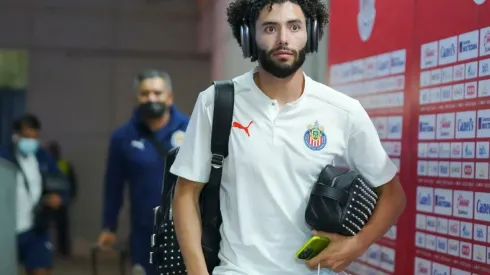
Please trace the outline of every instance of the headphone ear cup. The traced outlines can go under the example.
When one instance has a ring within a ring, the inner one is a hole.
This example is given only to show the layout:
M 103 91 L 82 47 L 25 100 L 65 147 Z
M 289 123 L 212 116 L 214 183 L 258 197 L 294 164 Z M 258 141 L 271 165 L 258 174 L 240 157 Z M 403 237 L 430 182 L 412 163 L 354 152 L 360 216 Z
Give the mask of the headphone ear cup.
M 311 51 L 311 23 L 309 18 L 307 18 L 306 21 L 307 40 L 306 47 L 306 53 L 310 53 Z
M 311 46 L 312 44 L 311 52 L 316 53 L 314 52 L 318 52 L 319 42 L 319 35 L 318 22 L 319 21 L 315 20 L 312 22 L 311 33 Z
M 243 54 L 243 57 L 246 58 L 250 56 L 251 54 L 250 36 L 250 32 L 248 26 L 245 24 L 243 24 L 240 29 L 240 42 Z
M 250 42 L 251 55 L 249 55 L 253 58 L 258 58 L 258 47 L 255 38 L 255 28 L 253 27 L 248 28 L 250 29 L 249 44 Z

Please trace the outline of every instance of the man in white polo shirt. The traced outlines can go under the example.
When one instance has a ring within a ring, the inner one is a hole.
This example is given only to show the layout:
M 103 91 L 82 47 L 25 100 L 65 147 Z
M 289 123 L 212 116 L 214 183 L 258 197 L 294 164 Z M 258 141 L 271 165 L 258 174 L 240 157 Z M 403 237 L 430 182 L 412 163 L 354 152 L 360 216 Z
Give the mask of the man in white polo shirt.
M 222 217 L 220 258 L 221 264 L 212 273 L 216 275 L 296 275 L 317 274 L 309 268 L 324 267 L 323 274 L 333 274 L 328 268 L 340 272 L 353 260 L 363 254 L 369 246 L 383 236 L 396 221 L 404 207 L 406 197 L 396 176 L 397 169 L 383 149 L 371 120 L 359 102 L 324 85 L 314 81 L 303 73 L 301 67 L 305 59 L 307 43 L 306 18 L 317 19 L 320 37 L 328 20 L 328 13 L 320 0 L 300 1 L 235 0 L 228 8 L 228 20 L 236 37 L 240 42 L 240 25 L 244 22 L 252 22 L 258 50 L 250 59 L 260 61 L 257 68 L 233 79 L 235 87 L 235 100 L 232 129 L 229 144 L 229 155 L 224 164 L 220 195 Z M 332 163 L 336 159 L 344 159 L 350 167 L 359 171 L 381 192 L 378 206 L 370 221 L 356 237 L 344 237 L 321 232 L 317 233 L 331 238 L 331 244 L 321 254 L 306 263 L 295 258 L 295 253 L 313 234 L 305 223 L 304 214 L 311 189 L 324 165 Z M 207 273 L 202 251 L 198 199 L 201 190 L 209 178 L 211 153 L 210 143 L 214 96 L 214 88 L 210 87 L 199 95 L 188 126 L 184 142 L 170 171 L 179 177 L 173 204 L 174 224 L 189 275 L 202 275 Z

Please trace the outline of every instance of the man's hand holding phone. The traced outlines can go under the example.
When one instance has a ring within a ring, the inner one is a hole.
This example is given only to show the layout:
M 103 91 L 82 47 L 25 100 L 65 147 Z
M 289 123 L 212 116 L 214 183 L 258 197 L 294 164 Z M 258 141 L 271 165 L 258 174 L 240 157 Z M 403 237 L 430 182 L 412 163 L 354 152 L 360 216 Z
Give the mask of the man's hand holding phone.
M 313 231 L 313 235 L 329 239 L 330 241 L 327 247 L 317 255 L 311 259 L 306 261 L 308 266 L 313 269 L 318 268 L 319 263 L 322 268 L 328 268 L 336 272 L 341 272 L 353 261 L 359 257 L 364 253 L 364 249 L 361 245 L 361 243 L 357 241 L 355 237 L 348 237 L 337 234 L 315 231 Z

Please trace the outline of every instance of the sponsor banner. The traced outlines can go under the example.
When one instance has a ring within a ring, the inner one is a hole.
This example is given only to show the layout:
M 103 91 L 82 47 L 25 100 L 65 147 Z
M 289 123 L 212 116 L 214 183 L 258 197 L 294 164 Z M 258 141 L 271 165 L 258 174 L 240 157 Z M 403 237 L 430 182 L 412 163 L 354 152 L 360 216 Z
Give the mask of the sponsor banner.
M 332 0 L 330 6 L 332 19 L 329 30 L 327 84 L 341 92 L 359 100 L 370 116 L 385 151 L 399 169 L 399 177 L 409 200 L 407 208 L 395 226 L 378 242 L 348 268 L 351 274 L 443 275 L 490 274 L 490 36 L 490 0 L 475 0 L 455 1 L 448 6 L 446 0 L 358 0 L 352 1 Z

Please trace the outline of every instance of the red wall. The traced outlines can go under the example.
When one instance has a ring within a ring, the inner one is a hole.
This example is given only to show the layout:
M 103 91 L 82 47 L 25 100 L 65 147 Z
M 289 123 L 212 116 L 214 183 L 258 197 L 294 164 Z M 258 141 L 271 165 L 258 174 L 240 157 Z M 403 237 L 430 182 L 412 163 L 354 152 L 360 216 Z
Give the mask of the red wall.
M 385 148 L 395 162 L 400 164 L 400 177 L 408 198 L 407 209 L 393 230 L 354 264 L 348 272 L 361 275 L 374 274 L 419 275 L 455 275 L 490 274 L 490 182 L 489 178 L 490 104 L 490 0 L 478 5 L 478 0 L 331 0 L 331 17 L 328 60 L 328 82 L 331 86 L 360 100 L 372 117 Z M 358 18 L 365 19 L 365 28 L 358 28 Z M 372 24 L 372 32 L 362 40 L 360 33 L 368 34 Z

